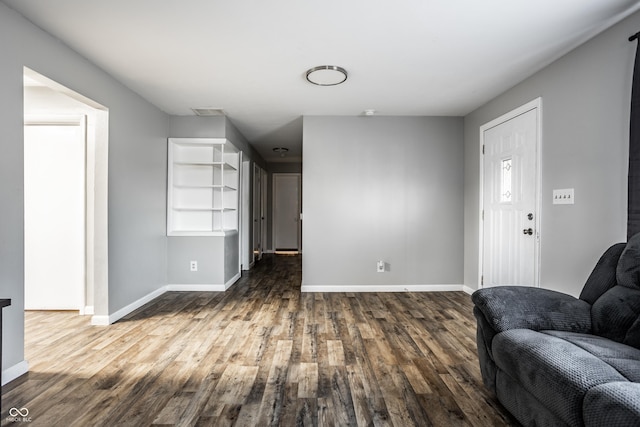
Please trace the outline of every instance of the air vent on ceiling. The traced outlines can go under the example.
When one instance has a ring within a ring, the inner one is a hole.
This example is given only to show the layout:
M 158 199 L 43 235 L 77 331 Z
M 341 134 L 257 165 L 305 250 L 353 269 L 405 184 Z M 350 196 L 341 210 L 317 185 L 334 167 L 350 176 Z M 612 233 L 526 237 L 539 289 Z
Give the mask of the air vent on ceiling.
M 223 109 L 212 108 L 206 107 L 202 107 L 204 108 L 192 108 L 192 110 L 196 115 L 201 116 L 224 116 L 225 114 Z

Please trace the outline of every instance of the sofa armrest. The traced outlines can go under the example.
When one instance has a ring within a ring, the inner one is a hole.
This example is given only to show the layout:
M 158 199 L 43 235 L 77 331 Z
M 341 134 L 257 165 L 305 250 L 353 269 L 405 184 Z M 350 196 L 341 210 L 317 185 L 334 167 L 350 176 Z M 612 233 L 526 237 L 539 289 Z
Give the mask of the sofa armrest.
M 530 287 L 512 286 L 499 286 L 501 287 L 486 288 L 474 292 L 472 298 L 477 310 L 496 333 L 511 329 L 554 330 L 583 333 L 591 333 L 591 306 L 586 302 L 569 295 L 546 289 Z
M 636 426 L 640 425 L 640 384 L 629 382 L 614 382 L 596 386 L 589 390 L 585 396 L 583 403 L 583 420 L 586 426 L 602 427 L 603 426 Z

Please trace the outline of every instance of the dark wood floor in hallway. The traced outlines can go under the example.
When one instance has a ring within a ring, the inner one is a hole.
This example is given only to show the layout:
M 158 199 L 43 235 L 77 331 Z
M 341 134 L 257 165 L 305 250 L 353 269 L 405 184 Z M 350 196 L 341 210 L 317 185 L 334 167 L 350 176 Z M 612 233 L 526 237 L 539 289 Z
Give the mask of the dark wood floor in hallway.
M 301 293 L 301 256 L 267 256 L 225 293 L 189 292 L 168 292 L 110 327 L 89 326 L 89 318 L 66 312 L 26 312 L 26 355 L 31 372 L 3 388 L 2 425 L 12 425 L 9 408 L 28 408 L 31 426 L 143 426 L 147 425 L 214 426 L 413 426 L 510 426 L 513 421 L 482 385 L 476 353 L 475 327 L 470 296 L 461 292 L 407 293 Z

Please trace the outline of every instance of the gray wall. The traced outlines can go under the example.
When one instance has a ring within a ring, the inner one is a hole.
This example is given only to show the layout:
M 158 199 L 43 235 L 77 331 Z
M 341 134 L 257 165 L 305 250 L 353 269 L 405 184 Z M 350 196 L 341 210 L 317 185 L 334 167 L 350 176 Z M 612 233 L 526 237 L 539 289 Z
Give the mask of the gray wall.
M 235 145 L 238 149 L 242 151 L 245 158 L 248 157 L 254 162 L 264 169 L 266 169 L 266 162 L 254 148 L 238 130 L 232 122 L 228 119 L 226 119 L 225 128 L 225 137 Z
M 168 259 L 167 265 L 168 273 L 168 283 L 176 285 L 193 284 L 225 284 L 225 279 L 224 263 L 225 257 L 224 237 L 209 237 L 199 236 L 195 237 L 181 236 L 169 236 Z M 198 262 L 198 271 L 194 272 L 190 271 L 190 262 L 193 260 Z
M 407 117 L 322 117 L 306 116 L 304 120 L 303 143 L 303 286 L 371 285 L 382 286 L 462 284 L 463 248 L 463 118 Z M 390 264 L 390 272 L 376 273 L 376 260 L 383 260 Z
M 226 131 L 226 118 L 222 116 L 203 117 L 199 116 L 170 116 L 169 123 L 169 137 L 217 138 L 221 138 L 225 137 Z
M 0 4 L 0 111 L 0 127 L 2 131 L 0 168 L 0 297 L 13 299 L 13 305 L 4 311 L 4 344 L 3 365 L 5 369 L 16 365 L 24 360 L 23 280 L 24 276 L 23 239 L 23 65 L 28 67 L 84 95 L 109 108 L 110 119 L 109 130 L 109 313 L 113 312 L 150 293 L 166 283 L 165 201 L 166 197 L 166 148 L 167 116 L 64 45 L 32 25 L 3 4 Z
M 636 14 L 571 52 L 474 112 L 465 117 L 465 284 L 475 290 L 478 282 L 479 126 L 537 97 L 542 97 L 542 154 L 541 271 L 541 286 L 577 295 L 602 252 L 612 243 L 626 240 L 626 205 L 629 111 L 631 80 L 636 43 L 628 43 L 628 37 L 640 30 L 640 14 Z M 575 205 L 552 205 L 552 189 L 575 188 Z

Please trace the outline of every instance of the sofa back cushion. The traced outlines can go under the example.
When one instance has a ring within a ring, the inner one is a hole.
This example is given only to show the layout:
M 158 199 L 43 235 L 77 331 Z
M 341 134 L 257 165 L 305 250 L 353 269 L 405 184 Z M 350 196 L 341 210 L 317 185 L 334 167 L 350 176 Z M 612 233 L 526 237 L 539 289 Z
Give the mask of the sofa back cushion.
M 618 342 L 625 342 L 627 339 L 627 333 L 632 332 L 632 328 L 636 323 L 640 315 L 640 289 L 632 289 L 618 285 L 606 292 L 593 304 L 591 312 L 592 322 L 592 329 L 594 334 L 605 337 Z M 633 336 L 628 338 L 633 342 Z M 640 328 L 636 328 L 639 333 Z
M 617 262 L 615 280 L 616 284 L 605 291 L 593 302 L 591 314 L 593 330 L 595 334 L 620 342 L 640 348 L 640 233 L 631 238 L 622 251 Z M 593 295 L 587 295 L 589 299 Z M 602 289 L 606 285 L 601 285 Z
M 616 270 L 616 277 L 618 285 L 633 289 L 640 289 L 640 232 L 630 238 L 620 256 Z
M 620 256 L 626 247 L 626 243 L 619 243 L 613 245 L 602 255 L 586 282 L 583 288 L 579 298 L 593 305 L 597 299 L 610 289 L 618 284 L 616 278 L 618 264 Z

